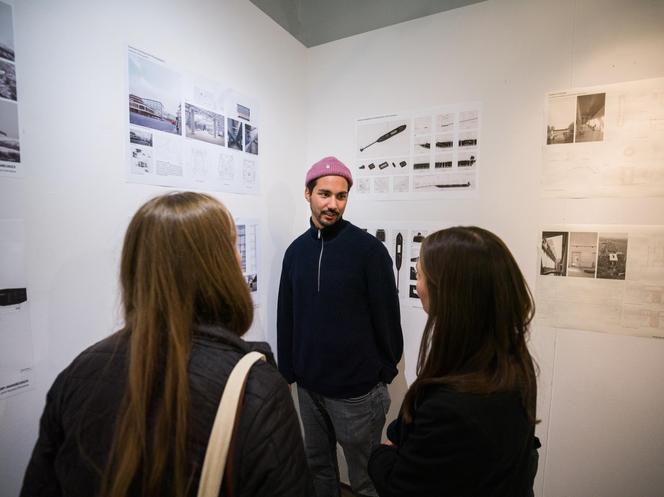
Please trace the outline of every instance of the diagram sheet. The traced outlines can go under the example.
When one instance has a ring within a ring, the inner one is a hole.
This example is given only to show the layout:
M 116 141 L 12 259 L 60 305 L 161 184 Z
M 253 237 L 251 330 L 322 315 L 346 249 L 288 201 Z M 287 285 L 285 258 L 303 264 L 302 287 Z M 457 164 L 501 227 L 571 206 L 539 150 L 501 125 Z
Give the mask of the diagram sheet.
M 33 378 L 33 353 L 29 314 L 29 305 L 24 255 L 24 226 L 22 220 L 0 220 L 0 381 L 0 399 L 32 389 Z
M 539 273 L 536 292 L 538 322 L 547 326 L 641 336 L 664 338 L 664 226 L 652 227 L 601 225 L 577 225 L 573 226 L 553 226 L 541 231 L 539 243 Z
M 652 197 L 664 195 L 664 78 L 659 78 L 590 88 L 576 89 L 547 94 L 546 127 L 546 137 L 543 149 L 542 194 L 546 197 L 579 198 L 602 197 Z
M 17 83 L 16 78 L 16 65 L 14 43 L 14 34 L 12 6 L 0 1 L 0 176 L 8 176 L 19 177 L 23 176 L 20 153 Z
M 376 199 L 412 199 L 473 196 L 477 194 L 480 162 L 480 144 L 481 112 L 478 102 L 442 106 L 426 110 L 359 118 L 356 123 L 356 157 L 353 169 L 357 193 Z
M 158 58 L 129 46 L 128 54 L 128 181 L 176 187 L 230 192 L 256 195 L 259 191 L 259 117 L 258 106 L 254 100 L 222 84 L 176 71 Z

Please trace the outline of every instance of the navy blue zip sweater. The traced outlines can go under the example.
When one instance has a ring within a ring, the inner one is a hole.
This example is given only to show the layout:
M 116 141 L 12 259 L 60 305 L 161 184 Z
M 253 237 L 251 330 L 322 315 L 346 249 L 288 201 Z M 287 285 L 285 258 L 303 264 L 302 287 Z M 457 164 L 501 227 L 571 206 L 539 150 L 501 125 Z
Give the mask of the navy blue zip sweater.
M 289 383 L 297 382 L 299 386 L 328 397 L 347 398 L 363 395 L 380 382 L 390 383 L 397 373 L 397 364 L 402 356 L 403 346 L 399 305 L 391 259 L 383 244 L 374 237 L 348 222 L 342 219 L 333 225 L 319 231 L 314 225 L 291 244 L 285 253 L 279 290 L 277 323 L 278 335 L 278 359 L 279 369 Z

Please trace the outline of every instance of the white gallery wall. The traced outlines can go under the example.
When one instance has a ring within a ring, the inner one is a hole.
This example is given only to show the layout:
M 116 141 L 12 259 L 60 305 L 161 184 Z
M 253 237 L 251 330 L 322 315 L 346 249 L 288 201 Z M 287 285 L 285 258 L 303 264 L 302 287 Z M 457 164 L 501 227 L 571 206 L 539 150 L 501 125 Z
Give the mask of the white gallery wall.
M 360 225 L 378 222 L 478 225 L 496 232 L 510 246 L 533 290 L 538 269 L 539 226 L 549 223 L 633 224 L 664 225 L 664 199 L 540 199 L 539 171 L 546 134 L 545 95 L 551 91 L 664 76 L 664 2 L 647 0 L 491 0 L 315 47 L 307 51 L 307 162 L 332 153 L 351 163 L 355 158 L 355 119 L 470 101 L 482 101 L 481 158 L 478 198 L 397 202 L 368 201 L 352 193 L 346 217 Z M 612 497 L 661 495 L 664 484 L 664 420 L 664 387 L 659 380 L 664 373 L 664 344 L 663 340 L 533 327 L 531 346 L 541 369 L 538 408 L 538 435 L 543 443 L 536 489 L 539 497 L 597 496 Z M 404 368 L 414 368 L 416 345 L 424 320 L 420 312 L 405 310 L 404 316 L 407 353 Z M 394 416 L 406 384 L 400 374 L 392 388 Z
M 26 263 L 35 359 L 35 389 L 0 401 L 0 497 L 16 496 L 34 443 L 46 392 L 55 377 L 80 351 L 117 329 L 121 321 L 117 279 L 119 255 L 126 225 L 140 203 L 169 189 L 126 183 L 127 44 L 159 57 L 178 70 L 222 82 L 258 100 L 261 113 L 261 196 L 246 196 L 216 193 L 237 217 L 260 218 L 261 281 L 263 296 L 250 339 L 272 339 L 276 296 L 281 259 L 293 231 L 295 205 L 301 194 L 299 174 L 292 165 L 304 163 L 305 93 L 305 48 L 247 0 L 113 1 L 18 0 L 14 6 L 22 159 L 25 165 L 25 179 L 0 178 L 0 217 L 24 219 L 26 230 Z
M 0 497 L 16 495 L 34 441 L 46 391 L 56 375 L 82 349 L 116 330 L 120 322 L 117 269 L 124 229 L 139 204 L 167 189 L 125 183 L 127 44 L 162 58 L 179 70 L 227 83 L 258 101 L 261 112 L 261 195 L 218 194 L 236 216 L 260 218 L 263 296 L 251 337 L 275 342 L 275 306 L 282 253 L 293 238 L 307 227 L 308 207 L 301 196 L 306 165 L 330 153 L 350 162 L 354 158 L 355 118 L 466 101 L 482 101 L 482 157 L 479 194 L 474 199 L 398 202 L 367 201 L 352 193 L 346 217 L 357 224 L 383 221 L 481 225 L 499 234 L 513 251 L 531 286 L 535 287 L 539 227 L 545 223 L 664 224 L 664 199 L 540 199 L 539 172 L 545 128 L 544 114 L 545 94 L 554 90 L 664 76 L 664 2 L 657 0 L 493 0 L 307 49 L 246 0 L 140 1 L 16 0 L 14 9 L 22 157 L 25 179 L 0 179 L 0 219 L 25 219 L 28 283 L 35 362 L 35 389 L 0 401 Z M 661 415 L 664 407 L 664 342 L 650 339 L 534 327 L 532 346 L 541 368 L 538 435 L 543 442 L 537 486 L 538 496 L 655 496 L 664 488 L 664 422 Z M 407 366 L 412 368 L 424 319 L 420 311 L 404 310 Z M 392 388 L 394 417 L 407 384 L 401 373 Z

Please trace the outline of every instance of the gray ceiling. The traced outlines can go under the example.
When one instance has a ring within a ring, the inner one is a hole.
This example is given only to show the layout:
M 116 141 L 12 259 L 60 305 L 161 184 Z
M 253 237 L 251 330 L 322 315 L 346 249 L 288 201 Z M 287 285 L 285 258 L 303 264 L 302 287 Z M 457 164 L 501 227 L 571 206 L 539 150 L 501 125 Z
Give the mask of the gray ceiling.
M 480 2 L 485 0 L 250 0 L 258 7 L 307 47 L 311 47 L 350 36 L 437 13 Z

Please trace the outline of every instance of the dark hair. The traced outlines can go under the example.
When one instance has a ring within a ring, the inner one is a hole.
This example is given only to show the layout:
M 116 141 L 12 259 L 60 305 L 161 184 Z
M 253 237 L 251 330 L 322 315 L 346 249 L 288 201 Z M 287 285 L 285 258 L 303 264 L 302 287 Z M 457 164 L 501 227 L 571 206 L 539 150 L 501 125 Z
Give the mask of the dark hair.
M 433 233 L 423 241 L 420 256 L 420 269 L 424 274 L 429 300 L 428 317 L 421 342 L 417 368 L 417 378 L 406 394 L 402 413 L 406 422 L 411 422 L 417 396 L 426 385 L 439 384 L 460 392 L 488 393 L 511 391 L 519 393 L 529 420 L 534 425 L 536 417 L 536 367 L 527 347 L 526 340 L 530 323 L 534 314 L 534 304 L 530 290 L 517 264 L 509 250 L 499 237 L 488 231 L 477 227 L 455 227 Z
M 238 335 L 244 334 L 251 324 L 253 316 L 252 301 L 237 258 L 235 225 L 233 219 L 221 202 L 205 194 L 185 192 L 163 195 L 148 201 L 135 214 L 126 232 L 122 254 L 120 275 L 125 323 L 123 333 L 128 336 L 129 348 L 127 387 L 119 409 L 111 448 L 101 487 L 101 496 L 123 497 L 130 493 L 130 487 L 137 477 L 144 495 L 185 495 L 191 466 L 186 457 L 188 404 L 188 365 L 194 323 L 220 324 Z M 173 468 L 168 489 L 163 488 L 167 468 Z
M 307 190 L 311 193 L 313 193 L 313 191 L 317 183 L 318 179 L 325 176 L 321 176 L 319 177 L 314 179 L 309 182 L 305 185 Z M 348 191 L 350 191 L 352 185 L 350 185 L 348 181 L 345 177 L 341 176 L 344 179 L 346 179 L 348 187 Z

